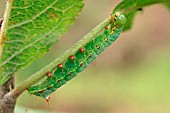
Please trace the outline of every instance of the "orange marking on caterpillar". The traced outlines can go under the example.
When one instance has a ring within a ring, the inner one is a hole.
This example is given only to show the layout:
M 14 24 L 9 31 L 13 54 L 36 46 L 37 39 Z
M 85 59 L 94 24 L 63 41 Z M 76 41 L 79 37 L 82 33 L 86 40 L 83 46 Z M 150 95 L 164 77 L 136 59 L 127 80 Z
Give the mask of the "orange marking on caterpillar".
M 83 66 L 83 63 L 82 62 L 78 65 Z
M 75 56 L 71 55 L 68 57 L 72 60 L 75 58 L 73 57 Z
M 58 64 L 57 68 L 58 66 L 58 68 L 62 68 L 62 64 Z
M 52 87 L 48 86 L 47 85 L 47 89 L 50 89 Z
M 68 72 L 68 75 L 72 74 L 70 73 L 72 72 Z
M 81 52 L 84 52 L 84 50 L 85 49 L 81 48 L 80 47 L 79 52 L 83 53 Z
M 105 28 L 105 30 L 108 30 L 109 29 L 107 25 Z
M 41 93 L 44 91 L 42 90 L 37 91 L 40 93 Z
M 50 75 L 50 72 L 46 72 L 46 76 L 49 77 L 50 77 L 51 73 Z

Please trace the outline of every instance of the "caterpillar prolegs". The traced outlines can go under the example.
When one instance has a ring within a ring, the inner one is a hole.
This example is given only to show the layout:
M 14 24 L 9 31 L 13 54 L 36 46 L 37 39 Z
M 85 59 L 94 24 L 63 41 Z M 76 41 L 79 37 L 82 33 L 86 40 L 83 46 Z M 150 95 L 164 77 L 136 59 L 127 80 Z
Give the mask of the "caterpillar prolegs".
M 98 55 L 107 47 L 112 44 L 112 42 L 116 40 L 123 29 L 126 22 L 126 18 L 124 14 L 120 12 L 116 12 L 111 19 L 110 25 L 104 30 L 101 34 L 94 38 L 89 42 L 85 45 L 80 48 L 79 49 L 75 54 L 68 56 L 68 59 L 63 62 L 57 65 L 57 67 L 53 70 L 46 73 L 47 77 L 47 79 L 41 83 L 35 86 L 32 86 L 28 88 L 28 92 L 31 94 L 45 98 L 46 98 L 47 102 L 49 99 L 49 95 L 68 81 L 74 77 L 80 72 L 87 67 L 87 65 L 93 61 L 96 57 Z

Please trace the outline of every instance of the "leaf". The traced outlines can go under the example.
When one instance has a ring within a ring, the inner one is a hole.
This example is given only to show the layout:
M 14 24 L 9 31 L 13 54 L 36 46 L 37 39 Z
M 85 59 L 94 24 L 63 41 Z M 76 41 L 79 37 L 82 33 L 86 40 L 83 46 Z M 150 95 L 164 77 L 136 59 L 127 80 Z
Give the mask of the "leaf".
M 14 113 L 60 113 L 58 112 L 51 112 L 43 110 L 42 112 L 42 110 L 30 109 L 19 106 L 16 106 L 15 109 Z
M 1 85 L 9 79 L 15 72 L 24 68 L 40 57 L 49 50 L 50 47 L 58 40 L 61 35 L 67 31 L 69 27 L 73 24 L 75 18 L 81 10 L 84 4 L 83 4 L 82 0 L 14 0 L 13 3 L 12 9 L 9 20 L 9 23 L 6 36 L 5 39 L 2 56 L 0 67 L 1 68 L 0 73 L 0 83 Z
M 158 3 L 165 3 L 169 4 L 168 3 L 170 4 L 170 1 L 168 0 L 122 0 L 122 2 L 121 2 L 117 5 L 113 11 L 114 12 L 119 11 L 124 12 L 127 18 L 127 22 L 125 26 L 124 31 L 129 30 L 131 28 L 133 21 L 134 18 L 137 13 L 138 12 L 142 10 L 144 6 L 152 5 Z
M 170 2 L 166 3 L 165 4 L 169 10 L 170 12 Z

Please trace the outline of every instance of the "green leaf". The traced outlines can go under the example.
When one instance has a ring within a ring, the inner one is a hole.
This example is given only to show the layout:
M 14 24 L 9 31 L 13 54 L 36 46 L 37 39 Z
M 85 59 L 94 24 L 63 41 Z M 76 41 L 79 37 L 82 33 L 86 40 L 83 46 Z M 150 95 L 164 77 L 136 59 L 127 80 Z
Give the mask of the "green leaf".
M 169 10 L 170 12 L 170 2 L 166 3 L 165 4 Z
M 124 12 L 124 14 L 125 14 L 127 18 L 127 22 L 125 26 L 124 31 L 129 30 L 131 28 L 133 21 L 134 18 L 137 13 L 137 12 L 142 11 L 138 9 L 143 9 L 143 7 L 151 5 L 158 3 L 165 3 L 169 5 L 170 8 L 170 0 L 122 0 L 122 2 L 121 2 L 117 5 L 113 11 L 113 13 L 119 11 Z
M 1 85 L 6 81 L 8 80 L 10 76 L 12 76 L 15 72 L 24 68 L 40 57 L 49 50 L 50 47 L 58 40 L 61 35 L 67 31 L 69 27 L 73 24 L 75 18 L 81 10 L 84 4 L 83 4 L 82 0 L 15 0 L 13 1 L 12 10 L 10 15 L 9 22 L 7 32 L 5 39 L 2 56 L 0 67 L 1 68 L 0 73 L 0 83 Z
M 25 108 L 20 106 L 16 106 L 15 109 L 14 113 L 60 113 L 58 112 L 51 112 L 43 110 L 44 111 L 40 110 L 33 109 Z

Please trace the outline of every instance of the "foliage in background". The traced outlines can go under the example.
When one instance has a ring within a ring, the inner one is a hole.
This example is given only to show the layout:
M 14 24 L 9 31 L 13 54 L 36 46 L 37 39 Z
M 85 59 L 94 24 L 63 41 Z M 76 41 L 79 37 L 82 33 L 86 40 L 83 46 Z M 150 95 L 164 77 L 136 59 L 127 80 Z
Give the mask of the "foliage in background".
M 166 3 L 165 5 L 167 6 L 170 11 L 170 3 Z

